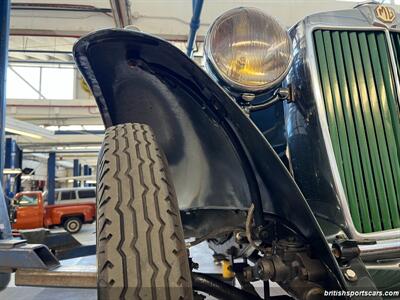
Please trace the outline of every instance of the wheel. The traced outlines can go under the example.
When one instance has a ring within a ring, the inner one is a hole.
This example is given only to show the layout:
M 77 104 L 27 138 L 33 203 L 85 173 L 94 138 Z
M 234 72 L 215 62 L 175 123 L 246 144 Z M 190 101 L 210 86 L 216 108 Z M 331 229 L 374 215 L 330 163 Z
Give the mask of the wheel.
M 191 275 L 177 200 L 168 171 L 166 160 L 157 145 L 149 126 L 138 124 L 125 124 L 107 128 L 98 163 L 97 180 L 97 250 L 98 272 L 98 296 L 99 300 L 128 299 L 161 299 L 180 300 L 192 299 Z
M 76 217 L 70 217 L 64 221 L 64 229 L 70 233 L 73 234 L 77 233 L 81 230 L 82 224 L 82 222 L 80 218 Z
M 11 274 L 9 273 L 0 273 L 0 292 L 6 288 L 7 288 L 8 285 L 10 281 Z

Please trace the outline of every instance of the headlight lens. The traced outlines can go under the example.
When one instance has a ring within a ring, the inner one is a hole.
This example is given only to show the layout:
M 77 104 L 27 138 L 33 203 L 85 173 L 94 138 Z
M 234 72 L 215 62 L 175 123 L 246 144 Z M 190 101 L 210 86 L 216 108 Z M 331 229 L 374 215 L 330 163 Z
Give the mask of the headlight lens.
M 292 55 L 292 44 L 287 32 L 276 20 L 257 9 L 251 8 L 236 8 L 225 13 L 215 20 L 211 26 L 206 39 L 205 50 L 206 57 L 215 68 L 223 80 L 237 88 L 247 91 L 259 91 L 267 89 L 280 82 L 287 73 L 290 66 Z

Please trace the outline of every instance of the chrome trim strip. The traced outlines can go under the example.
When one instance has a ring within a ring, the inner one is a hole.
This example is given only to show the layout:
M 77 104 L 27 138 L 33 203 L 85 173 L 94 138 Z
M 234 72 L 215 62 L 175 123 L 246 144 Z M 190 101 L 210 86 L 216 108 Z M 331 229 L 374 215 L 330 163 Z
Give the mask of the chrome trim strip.
M 333 24 L 327 24 L 315 23 L 311 20 L 317 16 L 317 20 L 321 15 L 315 15 L 307 18 L 304 21 L 306 40 L 306 55 L 308 62 L 308 68 L 310 69 L 311 83 L 312 88 L 318 113 L 318 117 L 326 150 L 334 181 L 334 185 L 338 193 L 339 201 L 345 217 L 350 234 L 350 238 L 358 240 L 370 239 L 381 240 L 394 239 L 400 237 L 400 229 L 385 230 L 385 231 L 369 233 L 362 233 L 358 232 L 354 225 L 340 176 L 334 152 L 329 130 L 320 82 L 313 36 L 313 32 L 318 29 L 333 30 L 371 31 L 378 31 L 387 32 L 386 36 L 388 36 L 389 30 L 382 27 L 360 26 L 337 26 Z M 400 103 L 399 95 L 400 91 L 399 76 L 396 69 L 395 75 L 396 85 L 399 102 Z M 391 50 L 392 70 L 397 62 L 393 62 L 394 56 L 393 50 L 391 47 L 391 41 L 389 38 L 388 45 Z
M 367 262 L 365 264 L 367 270 L 392 270 L 399 271 L 400 267 L 400 259 L 398 260 L 391 260 L 379 262 L 373 262 L 375 263 Z
M 362 244 L 358 246 L 360 250 L 360 254 L 361 258 L 365 261 L 376 261 L 382 259 L 400 259 L 400 239 L 392 240 L 380 241 L 375 244 L 365 245 Z
M 392 63 L 392 67 L 395 79 L 397 99 L 398 99 L 399 108 L 400 110 L 400 74 L 398 74 L 398 70 L 396 64 L 396 58 L 394 52 L 393 47 L 389 47 L 389 52 L 391 59 Z M 390 32 L 400 33 L 400 29 L 396 30 L 397 29 L 392 29 L 390 30 L 386 30 L 386 35 L 389 42 L 390 40 L 390 45 L 392 45 Z

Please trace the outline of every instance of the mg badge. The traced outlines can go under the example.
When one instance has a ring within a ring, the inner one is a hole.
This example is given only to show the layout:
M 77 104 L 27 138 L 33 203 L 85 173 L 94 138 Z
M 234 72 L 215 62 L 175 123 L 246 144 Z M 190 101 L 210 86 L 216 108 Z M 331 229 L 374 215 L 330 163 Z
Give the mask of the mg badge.
M 395 10 L 393 8 L 381 5 L 380 5 L 376 7 L 375 12 L 376 18 L 385 23 L 391 23 L 395 20 L 396 16 Z

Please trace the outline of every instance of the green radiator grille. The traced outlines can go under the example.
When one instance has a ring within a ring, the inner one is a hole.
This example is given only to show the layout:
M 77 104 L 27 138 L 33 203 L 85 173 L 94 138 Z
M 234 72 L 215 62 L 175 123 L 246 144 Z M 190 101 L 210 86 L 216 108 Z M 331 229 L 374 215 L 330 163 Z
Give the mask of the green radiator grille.
M 334 30 L 316 30 L 314 36 L 316 55 L 329 130 L 338 167 L 354 224 L 358 231 L 366 233 L 392 229 L 400 227 L 400 116 L 390 59 L 388 45 L 385 33 L 376 31 L 365 32 Z M 400 55 L 400 35 L 393 35 L 393 47 Z

